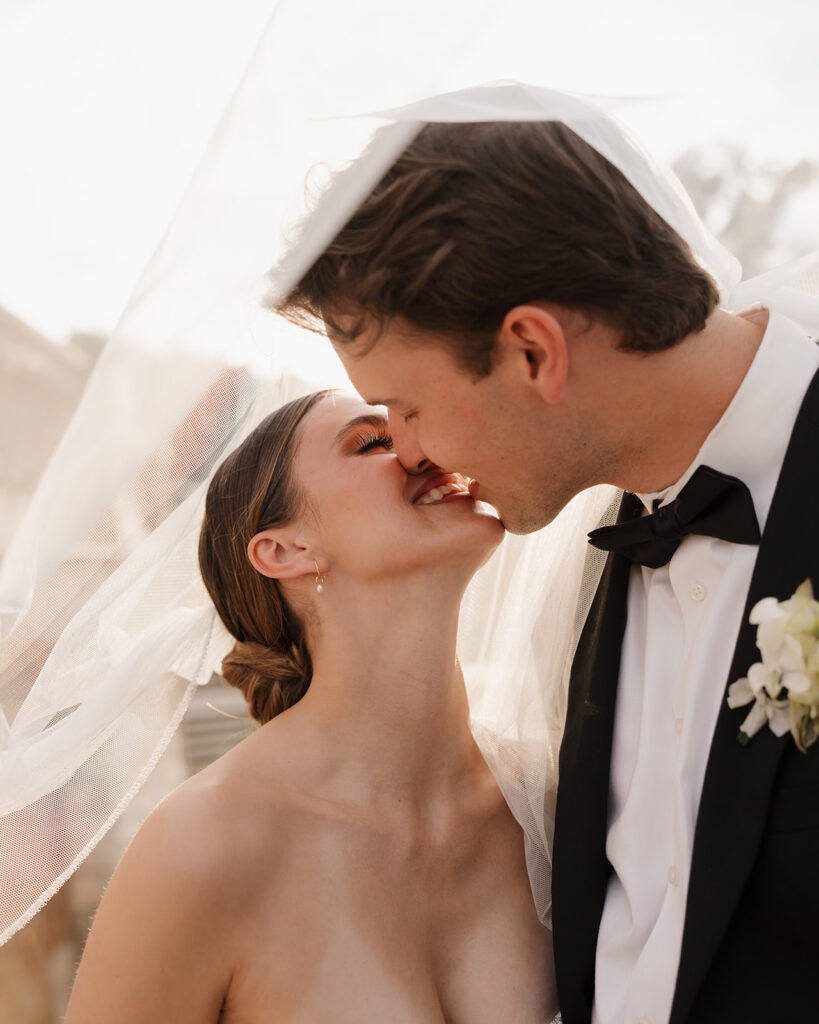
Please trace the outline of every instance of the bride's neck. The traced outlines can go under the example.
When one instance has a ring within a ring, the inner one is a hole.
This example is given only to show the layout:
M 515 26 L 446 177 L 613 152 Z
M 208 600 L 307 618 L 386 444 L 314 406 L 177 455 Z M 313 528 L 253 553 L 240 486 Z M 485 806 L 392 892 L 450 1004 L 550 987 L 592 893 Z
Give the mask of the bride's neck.
M 428 787 L 457 785 L 458 779 L 480 767 L 480 758 L 469 731 L 466 694 L 455 652 L 461 589 L 452 582 L 427 576 L 378 586 L 354 587 L 344 594 L 328 595 L 317 637 L 311 639 L 313 682 L 300 704 L 300 717 L 327 741 L 326 752 L 343 760 L 345 777 L 357 780 L 371 796 L 377 789 L 422 800 L 429 796 Z

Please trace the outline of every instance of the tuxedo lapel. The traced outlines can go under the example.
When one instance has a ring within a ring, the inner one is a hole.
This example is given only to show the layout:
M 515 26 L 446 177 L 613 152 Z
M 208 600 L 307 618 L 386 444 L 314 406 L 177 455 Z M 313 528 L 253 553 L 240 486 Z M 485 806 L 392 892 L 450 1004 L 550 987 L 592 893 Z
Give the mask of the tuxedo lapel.
M 731 710 L 723 700 L 711 747 L 697 820 L 681 957 L 670 1024 L 681 1024 L 688 1019 L 691 1007 L 753 868 L 763 833 L 779 760 L 792 737 L 777 738 L 766 726 L 744 747 L 736 739 L 747 708 Z M 753 604 L 770 595 L 784 601 L 807 576 L 819 584 L 819 545 L 816 532 L 819 491 L 816 451 L 819 435 L 819 377 L 817 373 L 805 397 L 791 437 L 760 546 L 727 684 L 747 674 L 749 666 L 760 659 L 755 643 L 756 629 L 747 622 Z
M 560 755 L 553 866 L 553 918 L 558 989 L 564 1024 L 583 1024 L 591 1019 L 597 934 L 610 870 L 605 856 L 611 752 L 615 703 L 622 643 L 626 624 L 630 563 L 624 556 L 613 554 L 609 556 L 583 629 L 572 665 L 566 724 Z M 634 495 L 624 495 L 617 521 L 621 522 L 642 512 L 642 505 Z

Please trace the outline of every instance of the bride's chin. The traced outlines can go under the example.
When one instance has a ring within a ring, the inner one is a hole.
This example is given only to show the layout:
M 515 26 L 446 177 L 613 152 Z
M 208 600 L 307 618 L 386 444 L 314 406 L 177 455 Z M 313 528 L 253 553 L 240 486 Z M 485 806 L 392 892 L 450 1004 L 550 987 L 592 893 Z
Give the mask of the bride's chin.
M 481 522 L 486 524 L 486 528 L 496 534 L 499 541 L 505 534 L 506 530 L 502 520 L 498 512 L 494 507 L 482 502 L 476 502 L 475 507 L 474 514 Z
M 501 530 L 505 533 L 505 528 L 499 511 L 493 506 L 484 502 L 476 502 L 476 514 L 481 515 L 497 523 Z
M 419 552 L 419 568 L 422 563 L 433 574 L 439 573 L 471 576 L 490 558 L 505 536 L 505 531 L 499 519 L 493 515 L 474 514 L 467 520 L 463 520 L 455 527 L 441 532 L 430 544 L 424 545 L 424 550 Z
M 476 511 L 468 526 L 464 523 L 464 529 L 461 535 L 462 544 L 456 545 L 463 548 L 464 552 L 473 551 L 481 558 L 480 565 L 484 564 L 502 541 L 506 532 L 504 526 L 493 510 L 486 507 L 486 511 Z

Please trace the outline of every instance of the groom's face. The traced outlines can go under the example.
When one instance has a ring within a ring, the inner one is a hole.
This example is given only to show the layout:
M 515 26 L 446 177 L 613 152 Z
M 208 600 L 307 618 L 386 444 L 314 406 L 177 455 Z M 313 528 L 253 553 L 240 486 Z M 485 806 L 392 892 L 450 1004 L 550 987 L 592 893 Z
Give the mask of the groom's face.
M 458 472 L 476 481 L 472 494 L 494 507 L 509 532 L 528 533 L 548 524 L 579 488 L 571 475 L 573 462 L 560 438 L 560 418 L 519 385 L 519 369 L 510 358 L 501 358 L 490 374 L 478 379 L 457 363 L 452 354 L 431 337 L 420 340 L 418 336 L 392 329 L 385 331 L 371 347 L 366 336 L 359 342 L 335 346 L 355 388 L 367 403 L 386 406 L 395 450 L 407 473 L 421 473 L 433 464 L 448 472 Z

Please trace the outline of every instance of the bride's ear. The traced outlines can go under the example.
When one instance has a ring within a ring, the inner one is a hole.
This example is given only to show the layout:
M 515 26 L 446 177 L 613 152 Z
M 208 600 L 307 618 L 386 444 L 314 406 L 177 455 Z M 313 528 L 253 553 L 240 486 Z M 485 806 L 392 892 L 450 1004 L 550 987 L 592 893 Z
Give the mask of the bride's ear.
M 314 561 L 307 548 L 300 544 L 290 535 L 283 531 L 275 529 L 268 529 L 258 533 L 250 540 L 247 550 L 249 560 L 255 569 L 264 576 L 275 579 L 290 579 L 316 572 Z

